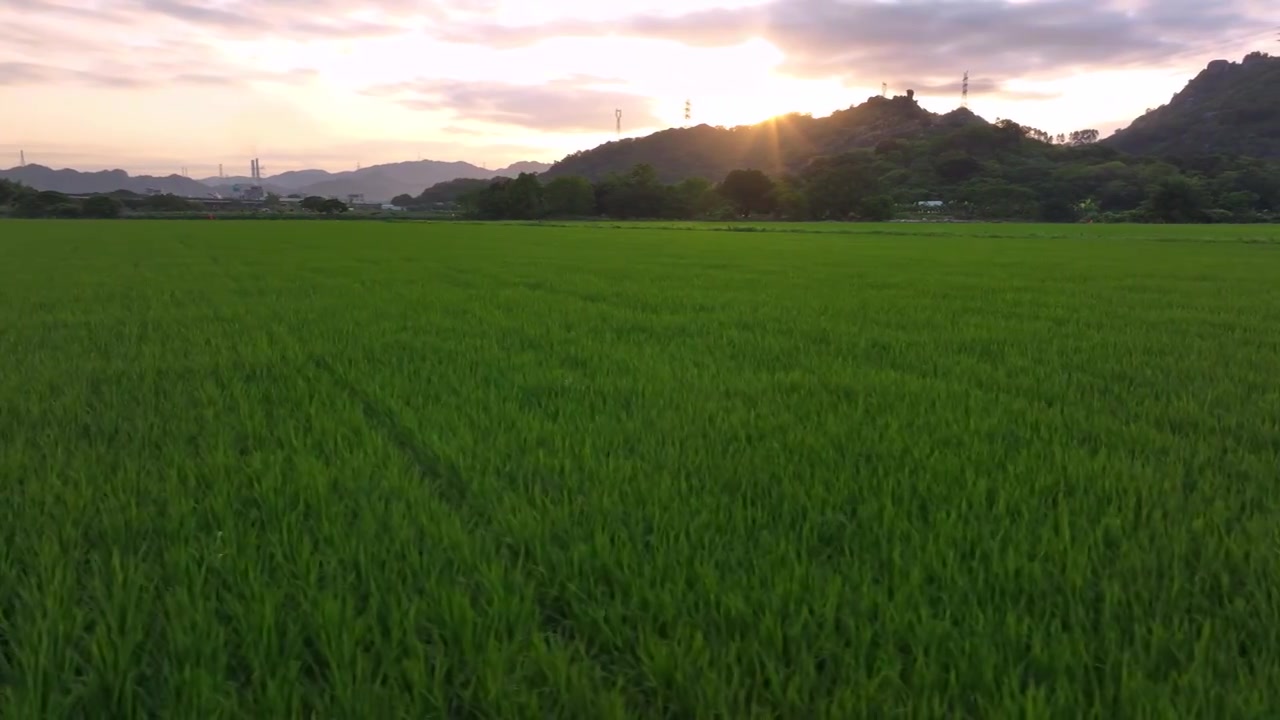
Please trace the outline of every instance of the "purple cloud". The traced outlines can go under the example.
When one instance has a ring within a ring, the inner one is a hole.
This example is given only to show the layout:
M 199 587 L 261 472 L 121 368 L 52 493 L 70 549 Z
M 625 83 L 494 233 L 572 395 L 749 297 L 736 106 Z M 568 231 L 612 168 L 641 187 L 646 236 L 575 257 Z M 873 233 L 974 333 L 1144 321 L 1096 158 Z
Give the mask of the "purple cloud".
M 406 107 L 425 110 L 449 110 L 462 119 L 509 125 L 544 131 L 571 131 L 598 130 L 618 107 L 625 107 L 632 122 L 641 127 L 652 127 L 662 124 L 650 111 L 646 97 L 629 92 L 597 87 L 607 80 L 586 76 L 576 76 L 538 85 L 523 85 L 492 81 L 422 80 L 368 88 L 366 94 L 392 98 Z
M 518 27 L 495 24 L 458 24 L 442 30 L 444 40 L 517 48 L 552 38 L 618 36 L 672 40 L 699 47 L 723 47 L 759 37 L 770 41 L 785 53 L 784 70 L 798 76 L 847 78 L 865 82 L 886 79 L 928 80 L 960 75 L 968 67 L 996 79 L 1123 66 L 1162 64 L 1181 55 L 1206 51 L 1205 36 L 1258 31 L 1256 4 L 1250 0 L 1159 0 L 1124 9 L 1100 0 L 1042 0 L 1038 2 L 1013 2 L 1009 0 L 902 0 L 893 3 L 870 0 L 775 0 L 765 5 L 736 9 L 716 9 L 677 15 L 642 15 L 618 23 L 574 22 Z

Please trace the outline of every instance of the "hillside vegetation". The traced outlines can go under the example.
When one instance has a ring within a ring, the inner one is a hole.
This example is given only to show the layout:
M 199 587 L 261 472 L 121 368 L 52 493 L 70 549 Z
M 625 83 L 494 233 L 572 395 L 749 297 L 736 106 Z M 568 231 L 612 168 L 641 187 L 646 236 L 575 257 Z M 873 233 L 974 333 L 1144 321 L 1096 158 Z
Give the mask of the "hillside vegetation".
M 755 125 L 727 128 L 706 126 L 670 129 L 644 137 L 619 140 L 567 156 L 543 174 L 549 178 L 573 175 L 596 181 L 643 163 L 651 165 L 662 182 L 673 183 L 690 177 L 721 178 L 733 169 L 756 168 L 771 174 L 794 173 L 813 160 L 877 146 L 887 140 L 921 141 L 971 125 L 985 125 L 987 121 L 962 108 L 942 115 L 921 108 L 909 94 L 892 98 L 873 97 L 862 104 L 818 118 L 797 114 L 786 115 Z M 1103 142 L 1110 147 L 1134 155 L 1193 157 L 1218 154 L 1280 159 L 1280 60 L 1259 52 L 1247 56 L 1241 64 L 1217 60 L 1196 77 L 1170 103 L 1139 118 L 1130 127 Z M 1058 136 L 1029 128 L 1030 136 L 1051 144 L 1070 145 L 1098 140 L 1096 131 L 1086 129 Z
M 1280 58 L 1257 52 L 1247 56 L 1238 64 L 1219 59 L 1209 65 L 1166 105 L 1148 112 L 1105 141 L 1114 148 L 1136 154 L 1189 156 L 1223 154 L 1280 159 Z
M 738 168 L 712 178 L 688 178 L 675 183 L 664 182 L 659 166 L 643 163 L 596 179 L 552 173 L 499 180 L 463 196 L 464 207 L 475 217 L 491 219 L 527 219 L 597 215 L 619 218 L 717 219 L 764 215 L 793 220 L 820 219 L 884 220 L 920 209 L 918 203 L 932 202 L 932 213 L 960 219 L 1013 219 L 1071 222 L 1079 220 L 1157 222 L 1254 222 L 1275 219 L 1280 212 L 1280 164 L 1255 159 L 1214 156 L 1168 160 L 1124 154 L 1109 146 L 1090 142 L 1095 134 L 1077 133 L 1074 145 L 1046 142 L 1044 132 L 1008 121 L 943 124 L 935 119 L 926 132 L 911 137 L 881 136 L 874 146 L 811 159 L 794 169 L 770 173 L 758 168 Z M 915 115 L 905 103 L 889 101 L 872 105 Z M 655 155 L 653 162 L 665 164 L 671 178 L 676 156 Z
M 902 96 L 891 98 L 874 97 L 859 105 L 819 118 L 801 114 L 784 115 L 756 125 L 725 128 L 700 125 L 695 127 L 668 129 L 645 137 L 615 141 L 564 158 L 543 174 L 548 178 L 574 175 L 597 181 L 614 172 L 621 172 L 643 162 L 654 168 L 660 181 L 675 182 L 691 177 L 720 178 L 733 169 L 756 168 L 774 174 L 797 169 L 812 158 L 872 147 L 883 140 L 924 136 L 931 132 L 983 121 L 965 110 L 941 117 L 920 107 L 913 98 Z

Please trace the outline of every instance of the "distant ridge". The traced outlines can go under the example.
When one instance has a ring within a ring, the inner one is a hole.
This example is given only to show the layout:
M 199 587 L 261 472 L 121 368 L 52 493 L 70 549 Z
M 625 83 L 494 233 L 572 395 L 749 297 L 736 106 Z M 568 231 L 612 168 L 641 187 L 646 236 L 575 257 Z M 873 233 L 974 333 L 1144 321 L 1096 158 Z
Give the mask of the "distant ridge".
M 545 173 L 549 177 L 579 175 L 597 181 L 612 173 L 622 173 L 640 162 L 653 166 L 662 182 L 676 182 L 693 176 L 718 181 L 733 169 L 754 168 L 772 174 L 795 170 L 814 157 L 844 153 L 856 149 L 873 147 L 884 140 L 917 136 L 931 131 L 986 121 L 964 108 L 941 116 L 921 108 L 912 95 L 887 98 L 876 96 L 861 104 L 817 118 L 801 114 L 787 114 L 754 125 L 729 128 L 700 125 L 695 127 L 669 129 L 640 138 L 619 140 L 567 156 Z
M 545 163 L 522 162 L 497 170 L 488 170 L 468 163 L 421 160 L 371 166 L 360 170 L 335 173 L 313 169 L 290 171 L 267 177 L 260 182 L 269 192 L 344 197 L 355 194 L 363 195 L 369 202 L 385 202 L 400 194 L 416 195 L 438 183 L 458 178 L 479 179 L 516 175 L 520 172 L 543 172 L 551 166 Z M 0 171 L 0 178 L 17 181 L 40 190 L 51 190 L 71 194 L 103 193 L 121 189 L 141 193 L 153 190 L 188 197 L 204 197 L 216 194 L 230 194 L 234 185 L 256 182 L 247 177 L 206 178 L 198 180 L 178 175 L 162 176 L 132 176 L 122 170 L 83 172 L 72 169 L 56 169 L 30 164 Z
M 123 170 L 113 170 L 93 172 L 82 172 L 71 169 L 54 169 L 36 164 L 27 165 L 0 171 L 0 178 L 17 181 L 39 190 L 48 190 L 71 194 L 77 194 L 126 190 L 142 194 L 152 189 L 183 196 L 196 197 L 207 196 L 211 189 L 196 180 L 179 175 L 161 176 L 131 176 Z

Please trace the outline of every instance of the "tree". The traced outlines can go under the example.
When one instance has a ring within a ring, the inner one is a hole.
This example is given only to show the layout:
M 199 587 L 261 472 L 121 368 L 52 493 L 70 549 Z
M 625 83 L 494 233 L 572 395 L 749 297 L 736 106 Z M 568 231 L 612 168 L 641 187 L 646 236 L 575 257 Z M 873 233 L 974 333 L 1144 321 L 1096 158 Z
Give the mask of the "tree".
M 587 179 L 577 176 L 568 176 L 554 179 L 543 188 L 543 197 L 545 204 L 546 214 L 553 216 L 568 217 L 584 217 L 594 214 L 596 202 L 594 188 Z
M 886 222 L 893 219 L 896 212 L 896 203 L 893 197 L 886 195 L 876 195 L 864 198 L 859 205 L 858 214 L 862 219 L 875 222 Z
M 542 217 L 545 211 L 545 206 L 543 197 L 544 191 L 536 175 L 531 173 L 522 173 L 515 179 L 502 177 L 490 182 L 487 186 L 464 193 L 459 199 L 467 214 L 479 219 L 533 219 Z
M 1021 130 L 1024 136 L 1030 139 L 1045 143 L 1053 143 L 1053 137 L 1048 133 L 1042 130 L 1028 126 L 1021 126 Z M 1008 123 L 1016 126 L 1017 124 L 1012 121 L 1001 121 L 1001 123 Z
M 1154 219 L 1161 222 L 1174 223 L 1188 223 L 1203 222 L 1206 218 L 1203 207 L 1203 193 L 1199 185 L 1187 177 L 1180 175 L 1174 175 L 1160 180 L 1151 187 L 1143 209 Z
M 611 217 L 626 219 L 631 218 L 662 218 L 672 216 L 675 204 L 670 188 L 660 183 L 656 172 L 652 166 L 646 163 L 640 163 L 624 174 L 611 174 L 596 185 L 596 205 L 602 213 Z
M 684 219 L 713 218 L 722 216 L 729 211 L 724 201 L 710 181 L 700 177 L 692 177 L 684 180 L 672 187 L 671 191 L 672 197 L 672 214 Z
M 156 195 L 150 195 L 136 202 L 136 207 L 140 209 L 157 212 L 176 212 L 203 209 L 203 204 L 187 200 L 170 193 Z
M 29 218 L 74 218 L 80 216 L 80 207 L 69 197 L 62 193 L 54 191 L 41 191 L 37 192 L 22 192 L 17 196 L 14 211 L 14 216 Z
M 411 195 L 406 193 L 395 196 L 391 201 L 391 204 L 400 207 L 408 207 L 415 204 L 415 198 Z
M 425 207 L 437 204 L 460 202 L 463 196 L 488 187 L 493 179 L 460 178 L 438 183 L 426 189 L 415 198 L 410 201 L 408 206 Z
M 20 183 L 0 178 L 0 205 L 7 204 L 19 197 L 25 188 Z
M 104 195 L 95 195 L 84 201 L 81 212 L 84 217 L 108 219 L 117 218 L 122 214 L 123 204 L 115 198 Z
M 655 187 L 660 184 L 656 170 L 650 163 L 640 163 L 633 166 L 627 174 L 627 181 L 633 186 L 646 188 Z
M 1065 197 L 1061 195 L 1054 195 L 1041 200 L 1038 219 L 1043 222 L 1058 223 L 1076 222 L 1079 218 L 1079 209 L 1077 205 L 1072 203 Z
M 281 203 L 281 197 L 279 194 L 272 192 L 268 192 L 265 197 L 264 204 L 267 207 L 272 208 L 279 207 Z
M 790 177 L 777 184 L 774 194 L 777 202 L 776 211 L 783 219 L 797 221 L 808 220 L 810 216 L 809 199 L 803 191 L 803 187 Z
M 342 201 L 335 198 L 324 199 L 320 206 L 319 212 L 329 215 L 344 213 L 349 210 L 348 205 Z
M 981 219 L 1033 219 L 1038 211 L 1038 198 L 1036 192 L 1029 188 L 998 179 L 983 177 L 973 179 L 954 190 L 954 197 L 967 204 L 971 209 L 973 217 Z
M 1099 138 L 1099 131 L 1095 129 L 1082 130 L 1072 131 L 1069 136 L 1069 144 L 1073 146 L 1079 146 L 1091 144 L 1097 142 Z
M 535 173 L 526 173 L 522 172 L 506 186 L 508 212 L 506 217 L 518 219 L 536 219 L 542 217 L 545 212 L 545 208 L 543 188 Z
M 880 193 L 880 177 L 873 153 L 863 150 L 835 156 L 819 158 L 812 161 L 801 172 L 798 185 L 805 196 L 809 216 L 816 219 L 844 219 L 854 212 L 864 197 Z
M 299 204 L 303 209 L 318 213 L 325 211 L 325 207 L 326 199 L 320 196 L 312 196 L 304 197 Z
M 766 213 L 772 211 L 777 203 L 774 195 L 775 183 L 768 175 L 758 169 L 732 170 L 720 184 L 719 193 L 728 200 L 741 217 L 749 217 L 752 212 Z
M 935 168 L 940 177 L 949 182 L 962 182 L 971 178 L 981 170 L 981 163 L 975 158 L 965 153 L 958 151 L 953 151 L 940 155 L 935 162 Z

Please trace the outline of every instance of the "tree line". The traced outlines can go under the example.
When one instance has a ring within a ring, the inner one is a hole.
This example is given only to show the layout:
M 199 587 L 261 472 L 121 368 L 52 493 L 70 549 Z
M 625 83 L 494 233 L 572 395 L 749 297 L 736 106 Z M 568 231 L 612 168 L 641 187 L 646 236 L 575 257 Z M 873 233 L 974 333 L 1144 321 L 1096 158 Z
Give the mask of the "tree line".
M 205 213 L 210 207 L 201 200 L 184 198 L 169 194 L 154 194 L 144 195 L 125 190 L 93 195 L 87 198 L 75 197 L 56 191 L 41 191 L 7 179 L 0 179 L 0 213 L 7 208 L 7 215 L 18 218 L 111 219 L 120 217 L 127 211 L 141 214 L 156 213 Z M 329 216 L 348 212 L 349 206 L 338 199 L 310 196 L 298 199 L 297 205 L 304 210 Z M 285 202 L 275 193 L 268 193 L 261 206 L 269 208 L 281 208 Z
M 455 198 L 463 213 L 476 219 L 521 219 L 597 217 L 624 219 L 724 219 L 766 216 L 784 220 L 888 220 L 905 213 L 938 212 L 957 219 L 1062 222 L 1265 222 L 1280 219 L 1280 164 L 1250 158 L 1215 156 L 1184 159 L 1164 159 L 1130 156 L 1096 143 L 1098 132 L 1086 129 L 1057 138 L 1004 119 L 994 124 L 974 123 L 929 137 L 884 139 L 873 147 L 811 159 L 795 172 L 771 175 L 757 169 L 732 170 L 717 182 L 692 177 L 673 184 L 661 183 L 653 167 L 643 163 L 595 182 L 576 176 L 543 177 L 529 174 L 489 181 L 470 181 Z

